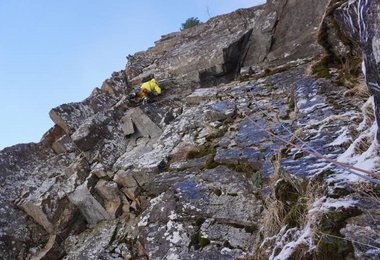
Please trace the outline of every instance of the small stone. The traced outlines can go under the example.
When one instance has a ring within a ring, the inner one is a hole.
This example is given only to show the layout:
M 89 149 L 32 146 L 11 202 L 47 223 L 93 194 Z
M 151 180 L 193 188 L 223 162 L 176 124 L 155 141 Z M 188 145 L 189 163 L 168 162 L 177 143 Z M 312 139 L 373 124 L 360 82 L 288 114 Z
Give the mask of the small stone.
M 227 119 L 232 118 L 236 113 L 236 105 L 234 102 L 228 101 L 220 101 L 222 102 L 217 102 L 210 105 L 208 109 L 205 111 L 205 115 L 208 120 L 212 122 L 217 121 L 223 121 Z
M 125 115 L 121 120 L 121 127 L 124 134 L 126 136 L 133 134 L 135 132 L 133 123 L 131 118 L 130 115 Z
M 124 187 L 130 188 L 134 188 L 138 186 L 138 185 L 134 177 L 132 172 L 128 171 L 119 170 L 115 175 L 114 177 L 114 181 L 118 184 Z
M 73 142 L 69 135 L 64 135 L 53 143 L 52 145 L 52 149 L 58 154 L 70 152 L 74 151 L 75 149 Z
M 103 178 L 107 176 L 107 171 L 106 173 L 105 168 L 101 163 L 97 163 L 92 169 L 90 173 L 93 175 L 94 175 L 99 178 Z
M 121 205 L 121 200 L 119 194 L 119 190 L 116 183 L 111 181 L 99 180 L 95 187 L 95 188 L 97 192 L 103 199 L 106 211 L 113 217 L 116 217 L 117 212 Z

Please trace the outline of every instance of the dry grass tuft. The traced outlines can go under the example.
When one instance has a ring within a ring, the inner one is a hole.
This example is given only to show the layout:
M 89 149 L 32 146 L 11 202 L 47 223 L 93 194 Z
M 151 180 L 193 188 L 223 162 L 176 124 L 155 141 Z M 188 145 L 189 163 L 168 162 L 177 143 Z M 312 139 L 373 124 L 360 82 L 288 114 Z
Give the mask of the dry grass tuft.
M 351 97 L 353 96 L 365 99 L 368 99 L 371 95 L 367 85 L 363 81 L 354 85 L 351 89 L 347 90 L 344 94 L 345 97 Z
M 372 143 L 372 138 L 371 138 L 368 136 L 361 136 L 363 137 L 358 137 L 360 138 L 355 144 L 354 150 L 354 154 L 358 154 L 356 155 L 362 154 L 368 150 Z
M 271 200 L 268 205 L 264 216 L 263 221 L 262 235 L 265 237 L 269 237 L 273 236 L 279 232 L 283 225 L 284 217 L 286 213 L 284 205 L 281 201 L 275 200 Z
M 308 211 L 317 196 L 321 196 L 325 189 L 317 177 L 314 181 L 309 181 L 293 176 L 282 171 L 280 167 L 281 154 L 278 154 L 272 162 L 276 174 L 271 181 L 271 185 L 275 195 L 267 199 L 265 202 L 266 207 L 264 212 L 264 216 L 260 232 L 260 236 L 256 243 L 256 257 L 253 259 L 267 259 L 273 252 L 273 250 L 281 250 L 281 247 L 275 246 L 278 241 L 278 236 L 290 236 L 289 239 L 297 239 L 297 237 L 292 237 L 292 232 L 286 232 L 291 230 L 295 227 L 301 230 L 310 224 L 315 216 L 311 216 Z M 292 255 L 292 259 L 307 259 L 310 255 L 309 246 L 301 243 L 294 248 Z M 279 185 L 283 185 L 282 189 L 285 198 L 280 194 Z M 314 230 L 314 224 L 310 227 Z
M 365 104 L 363 108 L 364 118 L 367 120 L 368 126 L 372 125 L 375 120 L 375 117 L 373 108 L 372 104 L 371 99 L 368 99 L 368 100 Z

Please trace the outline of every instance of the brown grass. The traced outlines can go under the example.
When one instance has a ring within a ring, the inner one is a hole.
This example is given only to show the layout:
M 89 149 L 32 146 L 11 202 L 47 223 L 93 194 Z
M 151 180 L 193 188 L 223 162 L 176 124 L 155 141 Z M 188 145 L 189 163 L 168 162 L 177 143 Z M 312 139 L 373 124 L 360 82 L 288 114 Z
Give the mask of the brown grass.
M 353 96 L 365 99 L 369 98 L 371 95 L 369 90 L 366 84 L 362 81 L 354 85 L 351 89 L 347 90 L 344 94 L 344 96 L 348 97 L 352 97 Z

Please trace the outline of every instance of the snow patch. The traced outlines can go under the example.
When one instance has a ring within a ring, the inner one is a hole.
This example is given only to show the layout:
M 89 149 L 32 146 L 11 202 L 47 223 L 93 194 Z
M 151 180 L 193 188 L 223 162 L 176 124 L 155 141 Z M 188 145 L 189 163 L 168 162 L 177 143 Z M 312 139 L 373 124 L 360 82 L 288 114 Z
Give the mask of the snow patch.
M 143 227 L 147 226 L 149 218 L 149 216 L 143 216 L 141 220 L 139 221 L 138 226 L 139 227 Z
M 327 104 L 323 103 L 318 103 L 314 105 L 311 105 L 313 106 L 307 108 L 301 109 L 300 110 L 302 113 L 307 114 L 314 112 L 314 110 L 323 108 L 327 107 Z
M 345 128 L 340 132 L 342 132 L 334 141 L 326 145 L 325 146 L 325 147 L 336 146 L 340 146 L 340 145 L 348 143 L 352 141 L 352 139 L 349 135 L 349 132 L 347 128 Z
M 372 127 L 366 131 L 361 134 L 350 146 L 343 154 L 338 157 L 338 161 L 345 163 L 350 164 L 358 168 L 369 171 L 375 170 L 376 168 L 380 166 L 380 159 L 378 155 L 379 147 L 378 143 L 375 141 L 377 129 L 377 125 L 375 122 Z M 372 140 L 372 143 L 368 149 L 360 154 L 356 150 L 360 142 L 365 138 L 368 140 Z
M 320 211 L 325 212 L 327 212 L 333 209 L 337 209 L 344 208 L 344 209 L 351 208 L 355 206 L 357 202 L 351 199 L 334 199 L 330 198 L 323 202 L 320 208 Z

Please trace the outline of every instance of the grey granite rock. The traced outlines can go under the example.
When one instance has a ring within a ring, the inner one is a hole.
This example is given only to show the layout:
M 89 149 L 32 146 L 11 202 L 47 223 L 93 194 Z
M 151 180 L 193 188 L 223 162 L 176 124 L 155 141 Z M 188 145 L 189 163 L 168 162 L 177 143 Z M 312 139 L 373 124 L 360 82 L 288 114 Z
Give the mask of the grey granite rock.
M 208 110 L 205 111 L 205 114 L 206 118 L 212 122 L 215 121 L 223 121 L 227 119 L 231 119 L 236 113 L 236 106 L 233 102 L 229 101 L 220 101 L 222 102 L 217 102 L 210 105 Z
M 74 192 L 68 195 L 70 202 L 77 206 L 90 225 L 94 225 L 103 220 L 109 219 L 112 217 L 92 195 L 87 188 L 86 185 L 82 185 L 78 186 Z
M 76 103 L 64 104 L 53 109 L 49 113 L 50 116 L 54 123 L 64 129 L 67 134 L 73 133 L 82 123 L 86 119 L 94 114 L 94 112 L 92 108 L 80 102 Z

